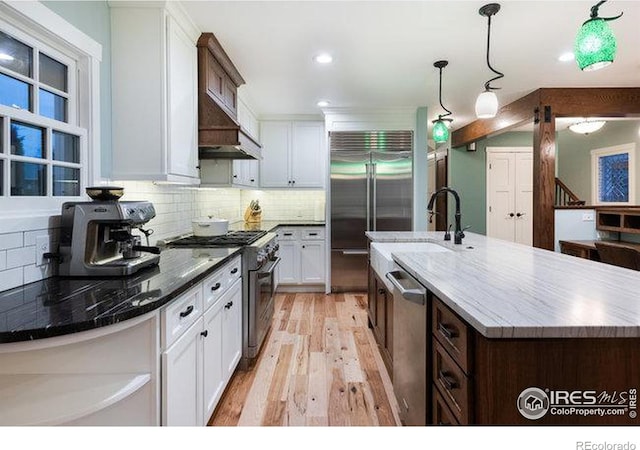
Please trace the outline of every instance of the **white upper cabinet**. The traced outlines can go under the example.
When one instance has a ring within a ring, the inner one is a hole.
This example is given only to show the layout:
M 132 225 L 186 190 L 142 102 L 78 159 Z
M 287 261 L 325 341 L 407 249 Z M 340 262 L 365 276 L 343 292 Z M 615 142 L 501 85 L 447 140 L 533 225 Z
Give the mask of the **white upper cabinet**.
M 178 3 L 166 2 L 165 7 L 147 6 L 137 2 L 111 2 L 112 48 L 112 120 L 113 134 L 111 179 L 166 181 L 199 184 L 197 133 L 197 50 L 195 45 L 200 33 L 183 12 Z
M 262 187 L 267 188 L 285 187 L 302 188 L 325 188 L 325 168 L 327 161 L 327 153 L 324 136 L 324 122 L 296 121 L 263 121 L 261 125 L 261 139 L 263 147 L 262 154 L 263 158 L 260 164 L 260 182 Z

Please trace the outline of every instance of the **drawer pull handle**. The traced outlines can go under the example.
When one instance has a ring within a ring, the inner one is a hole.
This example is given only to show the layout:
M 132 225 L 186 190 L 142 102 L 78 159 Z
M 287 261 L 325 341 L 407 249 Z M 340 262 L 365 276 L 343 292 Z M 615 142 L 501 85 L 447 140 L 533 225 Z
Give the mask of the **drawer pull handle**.
M 292 233 L 285 233 L 282 235 L 287 236 L 292 236 Z
M 187 307 L 187 309 L 179 314 L 181 318 L 187 317 L 189 315 L 193 312 L 195 306 L 191 305 Z
M 458 336 L 457 330 L 451 328 L 445 324 L 441 323 L 438 323 L 438 331 L 444 336 L 448 339 L 452 339 Z
M 307 235 L 312 236 L 316 236 L 319 234 L 317 233 L 310 233 Z
M 238 268 L 235 268 L 231 270 L 231 274 L 234 274 L 238 272 Z
M 385 293 L 385 290 L 381 288 L 378 289 L 378 294 L 382 295 L 383 294 Z
M 202 335 L 200 336 L 207 337 L 208 335 L 208 330 L 205 330 L 200 333 Z
M 459 386 L 457 382 L 449 373 L 445 372 L 441 369 L 438 374 L 438 378 L 442 381 L 447 390 L 451 390 L 455 389 Z
M 233 305 L 233 301 L 228 302 L 227 304 L 225 304 L 224 308 L 226 309 L 230 309 Z
M 215 291 L 219 289 L 221 286 L 221 285 L 219 282 L 217 283 L 213 286 L 211 287 L 211 291 Z

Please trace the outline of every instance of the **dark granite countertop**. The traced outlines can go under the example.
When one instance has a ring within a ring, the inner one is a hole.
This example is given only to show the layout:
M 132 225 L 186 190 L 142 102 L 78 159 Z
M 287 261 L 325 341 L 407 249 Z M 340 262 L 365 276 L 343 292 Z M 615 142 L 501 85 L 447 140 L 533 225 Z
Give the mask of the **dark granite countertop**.
M 199 282 L 221 265 L 240 252 L 240 247 L 210 249 L 204 254 L 197 249 L 166 249 L 162 252 L 159 265 L 145 269 L 131 276 L 114 278 L 69 278 L 55 277 L 29 284 L 0 293 L 0 343 L 26 341 L 63 335 L 110 325 L 148 313 L 166 304 Z

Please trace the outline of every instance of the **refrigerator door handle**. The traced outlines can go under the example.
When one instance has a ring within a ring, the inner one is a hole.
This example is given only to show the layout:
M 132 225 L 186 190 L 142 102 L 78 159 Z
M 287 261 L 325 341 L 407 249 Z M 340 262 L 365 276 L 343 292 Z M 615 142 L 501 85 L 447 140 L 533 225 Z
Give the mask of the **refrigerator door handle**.
M 373 213 L 372 222 L 372 230 L 377 232 L 377 173 L 377 164 L 372 162 L 372 185 L 373 183 L 372 208 Z
M 370 206 L 371 201 L 371 197 L 370 174 L 371 170 L 370 169 L 370 163 L 365 163 L 366 181 L 366 198 L 367 196 L 366 205 L 366 231 L 371 231 L 371 216 L 370 212 L 371 204 Z

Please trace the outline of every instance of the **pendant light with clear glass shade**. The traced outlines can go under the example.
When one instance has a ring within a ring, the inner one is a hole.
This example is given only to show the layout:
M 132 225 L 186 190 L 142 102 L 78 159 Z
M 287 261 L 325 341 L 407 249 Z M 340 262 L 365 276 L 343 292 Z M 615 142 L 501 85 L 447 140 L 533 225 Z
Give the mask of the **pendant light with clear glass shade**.
M 436 143 L 447 142 L 450 134 L 449 129 L 449 125 L 454 119 L 445 117 L 452 115 L 452 112 L 447 109 L 442 103 L 442 69 L 448 65 L 448 60 L 439 60 L 434 63 L 433 66 L 439 69 L 439 101 L 440 105 L 448 114 L 438 115 L 438 119 L 433 121 L 433 126 L 432 133 L 433 139 Z
M 574 47 L 575 59 L 580 69 L 584 71 L 594 71 L 605 67 L 611 64 L 614 60 L 617 49 L 617 43 L 614 35 L 607 22 L 615 20 L 621 17 L 623 13 L 613 17 L 598 17 L 598 8 L 608 0 L 602 0 L 591 8 L 590 19 L 584 22 L 577 34 Z
M 504 74 L 491 67 L 490 57 L 491 17 L 496 14 L 500 9 L 500 4 L 495 3 L 491 3 L 483 6 L 479 10 L 479 14 L 488 18 L 487 48 L 486 55 L 486 59 L 487 65 L 492 72 L 498 75 L 487 81 L 484 85 L 485 91 L 480 94 L 476 100 L 475 109 L 477 118 L 491 118 L 496 116 L 498 109 L 498 100 L 496 95 L 493 91 L 501 88 L 490 86 L 492 82 L 504 77 Z

